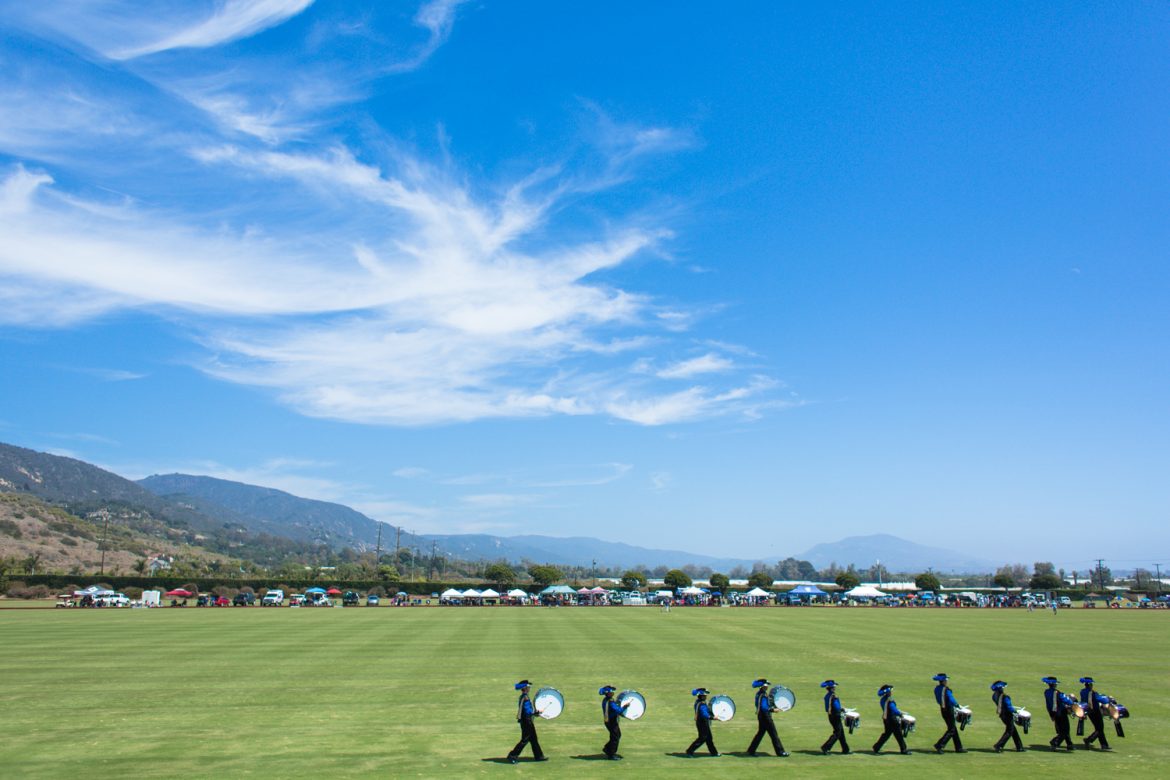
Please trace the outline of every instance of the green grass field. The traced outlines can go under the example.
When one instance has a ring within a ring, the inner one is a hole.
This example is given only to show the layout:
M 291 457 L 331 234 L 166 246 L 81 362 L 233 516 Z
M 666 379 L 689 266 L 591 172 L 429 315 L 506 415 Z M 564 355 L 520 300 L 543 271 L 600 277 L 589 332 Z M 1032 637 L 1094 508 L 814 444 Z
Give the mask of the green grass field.
M 1170 767 L 1170 700 L 1164 663 L 1169 615 L 1164 612 L 978 610 L 804 609 L 676 609 L 668 615 L 652 608 L 163 609 L 153 610 L 0 610 L 0 777 L 93 778 L 639 776 L 760 776 L 798 770 L 801 777 L 999 777 L 1009 772 L 1038 777 L 1096 776 L 1159 777 Z M 694 736 L 689 690 L 700 685 L 734 696 L 740 711 L 731 723 L 715 724 L 716 744 L 724 753 L 742 753 L 755 732 L 750 681 L 760 675 L 789 686 L 798 696 L 797 708 L 776 718 L 789 758 L 676 758 Z M 1053 731 L 1043 712 L 1041 676 L 1055 673 L 1074 694 L 1087 673 L 1132 710 L 1124 740 L 1110 735 L 1115 753 L 1050 754 L 1045 747 Z M 841 699 L 864 717 L 850 745 L 867 749 L 880 732 L 876 688 L 892 682 L 901 709 L 918 716 L 919 730 L 909 738 L 916 755 L 820 755 L 817 748 L 827 735 L 819 682 L 830 675 L 839 681 Z M 563 716 L 537 725 L 549 763 L 510 765 L 499 762 L 516 740 L 514 681 L 524 677 L 559 688 L 568 700 Z M 623 726 L 622 762 L 595 761 L 605 740 L 596 691 L 602 683 L 639 689 L 649 701 L 646 717 Z M 936 756 L 929 747 L 943 729 L 930 691 L 936 671 L 949 672 L 959 700 L 974 707 L 976 721 L 962 734 L 970 754 Z M 1013 699 L 1036 714 L 1026 754 L 988 752 L 1000 732 L 987 685 L 998 677 L 1009 681 Z

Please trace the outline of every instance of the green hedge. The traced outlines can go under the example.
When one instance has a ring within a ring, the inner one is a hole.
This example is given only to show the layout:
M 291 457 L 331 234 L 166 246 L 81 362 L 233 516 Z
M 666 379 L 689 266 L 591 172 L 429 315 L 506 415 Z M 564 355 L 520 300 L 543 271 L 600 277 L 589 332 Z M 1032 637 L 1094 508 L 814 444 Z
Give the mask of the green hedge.
M 439 593 L 451 587 L 462 589 L 473 587 L 481 589 L 488 587 L 487 583 L 414 582 L 398 581 L 385 582 L 380 580 L 344 581 L 322 579 L 300 580 L 273 577 L 261 579 L 253 578 L 201 578 L 166 576 L 119 575 L 115 576 L 45 574 L 41 575 L 10 575 L 9 579 L 23 581 L 26 586 L 45 585 L 56 592 L 68 585 L 79 585 L 83 588 L 101 581 L 117 591 L 123 591 L 129 587 L 138 587 L 147 590 L 166 591 L 192 583 L 198 586 L 200 592 L 208 592 L 219 586 L 238 589 L 249 586 L 257 592 L 283 584 L 291 588 L 293 592 L 302 592 L 311 586 L 337 587 L 343 591 L 352 590 L 363 593 L 380 586 L 384 590 L 395 588 L 401 592 L 428 597 L 432 593 Z

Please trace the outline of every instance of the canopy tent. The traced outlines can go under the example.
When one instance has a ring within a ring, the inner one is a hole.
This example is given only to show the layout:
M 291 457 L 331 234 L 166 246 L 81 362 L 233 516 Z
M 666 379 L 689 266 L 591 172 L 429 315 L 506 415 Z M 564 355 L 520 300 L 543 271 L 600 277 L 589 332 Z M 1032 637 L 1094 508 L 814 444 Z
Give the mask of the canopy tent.
M 683 595 L 700 595 L 703 593 L 702 589 L 692 585 L 687 587 L 682 588 L 679 592 Z
M 540 591 L 540 595 L 577 595 L 577 591 L 566 585 L 553 585 L 545 588 L 544 590 Z
M 173 598 L 188 598 L 194 595 L 192 592 L 181 588 L 176 588 L 176 589 L 166 592 L 165 596 Z
M 583 587 L 576 591 L 577 594 L 581 595 L 585 595 L 590 593 L 591 592 L 589 588 Z
M 326 592 L 327 595 L 341 595 L 342 591 L 335 587 L 330 587 Z
M 458 599 L 462 597 L 462 593 L 454 588 L 449 589 L 444 591 L 440 594 L 440 599 Z
M 528 594 L 524 591 L 520 589 L 513 589 L 508 591 L 506 595 L 510 598 L 527 598 Z
M 889 595 L 872 586 L 867 585 L 865 586 L 858 586 L 846 592 L 844 596 L 848 598 L 875 598 L 884 597 Z
M 746 597 L 757 598 L 764 597 L 768 597 L 769 593 L 757 586 L 752 589 L 744 594 Z
M 657 590 L 656 595 L 659 599 L 668 598 L 673 598 L 674 594 L 673 591 L 667 590 Z
M 314 594 L 312 593 L 326 594 L 327 591 L 321 587 L 314 587 L 306 589 L 305 594 Z
M 790 595 L 811 596 L 818 596 L 829 595 L 816 585 L 808 584 L 798 585 L 790 591 Z
M 480 598 L 484 595 L 479 591 L 473 588 L 470 588 L 464 591 L 463 591 L 461 595 L 466 598 Z
M 72 596 L 81 596 L 90 595 L 96 597 L 113 595 L 115 591 L 94 585 L 84 589 L 74 591 Z M 186 595 L 191 595 L 185 591 L 182 592 Z
M 488 588 L 480 593 L 480 597 L 487 599 L 495 599 L 500 597 L 500 593 L 491 588 Z
M 596 586 L 586 591 L 590 594 L 597 595 L 603 595 L 608 593 L 607 590 L 598 586 Z

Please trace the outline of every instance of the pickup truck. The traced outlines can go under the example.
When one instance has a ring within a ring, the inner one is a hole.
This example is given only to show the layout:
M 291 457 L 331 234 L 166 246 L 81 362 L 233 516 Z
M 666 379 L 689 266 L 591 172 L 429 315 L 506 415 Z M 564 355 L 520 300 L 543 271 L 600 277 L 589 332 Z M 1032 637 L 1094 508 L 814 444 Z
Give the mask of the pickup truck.
M 283 605 L 284 598 L 284 594 L 282 590 L 269 590 L 264 596 L 260 605 L 265 607 L 270 606 L 279 607 Z

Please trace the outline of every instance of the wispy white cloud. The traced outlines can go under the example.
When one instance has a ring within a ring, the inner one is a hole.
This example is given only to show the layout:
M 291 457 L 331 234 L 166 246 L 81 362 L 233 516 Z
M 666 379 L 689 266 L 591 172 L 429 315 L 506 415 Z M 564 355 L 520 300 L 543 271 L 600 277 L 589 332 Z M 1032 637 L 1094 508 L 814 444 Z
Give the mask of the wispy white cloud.
M 668 471 L 655 471 L 650 474 L 650 483 L 652 491 L 660 492 L 665 490 L 670 487 L 673 482 L 673 477 Z
M 425 468 L 417 467 L 403 467 L 393 471 L 392 475 L 403 479 L 407 479 L 411 480 L 423 478 L 429 476 L 431 472 Z
M 313 0 L 224 0 L 214 5 L 210 14 L 194 23 L 172 31 L 160 38 L 142 44 L 112 49 L 105 52 L 110 58 L 123 60 L 180 48 L 205 48 L 224 44 L 254 35 L 284 22 L 303 11 L 312 4 Z
M 520 506 L 527 506 L 539 501 L 542 497 L 538 495 L 524 494 L 493 493 L 489 494 L 479 494 L 464 496 L 460 499 L 462 503 L 478 508 L 487 509 L 507 509 Z
M 707 354 L 676 363 L 656 371 L 654 375 L 664 379 L 681 379 L 709 373 L 721 373 L 729 371 L 735 368 L 734 362 L 722 356 L 712 353 Z
M 387 67 L 388 72 L 397 73 L 415 70 L 423 65 L 448 38 L 453 27 L 458 6 L 462 5 L 467 0 L 431 0 L 420 7 L 414 18 L 414 23 L 428 31 L 428 39 L 413 56 L 406 60 Z

